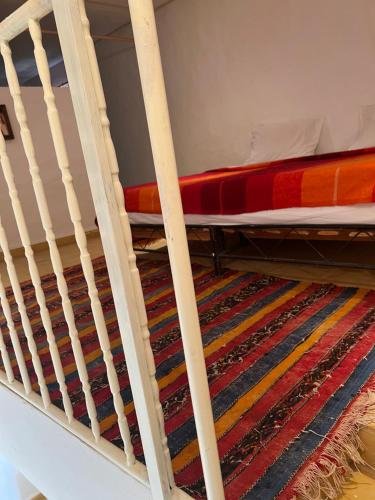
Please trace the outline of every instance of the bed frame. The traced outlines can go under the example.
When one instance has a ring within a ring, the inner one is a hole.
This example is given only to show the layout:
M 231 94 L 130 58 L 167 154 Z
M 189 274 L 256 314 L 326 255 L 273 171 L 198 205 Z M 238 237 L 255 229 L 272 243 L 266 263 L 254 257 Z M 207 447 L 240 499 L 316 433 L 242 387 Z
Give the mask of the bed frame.
M 375 260 L 368 262 L 358 257 L 362 257 L 362 252 L 353 256 L 348 256 L 348 250 L 354 245 L 361 245 L 360 250 L 369 245 L 374 249 L 375 243 L 375 225 L 318 225 L 298 224 L 294 225 L 241 225 L 237 226 L 223 225 L 186 225 L 187 234 L 190 245 L 190 256 L 195 257 L 211 257 L 216 275 L 222 274 L 222 260 L 240 260 L 274 262 L 357 269 L 375 270 Z M 139 252 L 166 253 L 167 249 L 164 245 L 153 246 L 152 243 L 165 238 L 164 225 L 131 224 L 134 239 L 134 249 Z M 298 243 L 298 253 L 303 254 L 298 257 L 291 255 L 290 248 L 286 254 L 280 253 L 283 244 L 292 240 Z M 311 253 L 306 255 L 306 249 Z

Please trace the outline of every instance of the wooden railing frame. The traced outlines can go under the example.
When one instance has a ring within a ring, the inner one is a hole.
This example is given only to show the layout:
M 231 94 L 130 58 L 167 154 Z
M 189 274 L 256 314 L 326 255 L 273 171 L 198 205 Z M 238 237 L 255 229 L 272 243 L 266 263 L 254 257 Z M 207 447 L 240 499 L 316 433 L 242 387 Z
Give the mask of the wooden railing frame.
M 82 235 L 79 212 L 76 208 L 62 133 L 49 77 L 38 21 L 53 10 L 63 54 L 91 190 L 100 229 L 115 305 L 144 450 L 150 487 L 154 499 L 165 499 L 188 496 L 175 487 L 153 359 L 139 274 L 132 245 L 130 227 L 123 201 L 117 161 L 109 129 L 105 100 L 94 48 L 84 7 L 83 0 L 29 0 L 0 24 L 0 43 L 25 150 L 30 166 L 30 170 L 55 271 L 60 278 L 59 289 L 66 296 L 64 311 L 71 320 L 70 308 L 61 271 L 61 260 L 55 241 L 33 144 L 8 42 L 29 28 L 35 45 L 38 68 L 41 72 L 46 103 L 56 151 L 70 205 L 70 214 L 75 225 L 79 245 L 91 287 L 90 297 L 97 306 L 96 317 L 101 323 L 102 339 L 101 345 L 106 354 L 107 369 L 111 369 L 111 357 L 87 254 L 86 242 Z M 197 308 L 178 182 L 176 164 L 152 0 L 129 0 L 147 117 L 164 219 L 189 381 L 208 498 L 212 500 L 222 500 L 224 495 Z M 0 374 L 0 381 L 48 414 L 98 449 L 111 449 L 100 436 L 76 332 L 73 331 L 82 381 L 94 430 L 94 436 L 69 416 L 48 404 L 47 393 L 43 404 L 41 398 L 15 381 L 8 365 L 7 376 Z M 124 468 L 132 475 L 144 475 L 142 465 L 132 460 Z M 110 388 L 118 399 L 118 388 L 114 378 Z M 117 399 L 117 411 L 121 415 L 121 401 Z
M 155 367 L 148 365 L 151 349 L 144 351 L 150 336 L 143 337 L 128 263 L 128 249 L 123 240 L 119 212 L 113 188 L 113 173 L 110 168 L 106 141 L 103 132 L 103 114 L 92 86 L 92 75 L 86 42 L 89 34 L 82 18 L 82 4 L 75 0 L 66 0 L 53 3 L 49 0 L 29 0 L 0 24 L 0 44 L 6 65 L 7 75 L 24 146 L 29 165 L 39 209 L 50 250 L 55 273 L 60 275 L 64 309 L 71 307 L 61 272 L 60 257 L 55 240 L 42 180 L 39 176 L 39 168 L 20 88 L 8 42 L 31 27 L 41 70 L 45 70 L 43 75 L 45 96 L 58 162 L 62 172 L 76 234 L 86 270 L 90 273 L 87 250 L 80 226 L 80 216 L 74 198 L 65 155 L 63 140 L 47 75 L 37 23 L 46 15 L 53 11 L 61 34 L 60 39 L 71 84 L 73 104 L 76 111 L 78 124 L 85 130 L 80 135 L 93 197 L 98 219 L 108 230 L 103 233 L 104 250 L 108 267 L 121 335 L 124 342 L 129 376 L 132 387 L 147 467 L 129 457 L 127 462 L 119 458 L 121 451 L 101 437 L 96 420 L 96 408 L 91 405 L 91 422 L 96 424 L 92 431 L 50 404 L 27 386 L 27 377 L 22 384 L 14 380 L 5 356 L 6 377 L 0 371 L 0 381 L 109 458 L 133 476 L 144 483 L 146 475 L 154 498 L 172 498 L 185 496 L 173 483 L 172 469 L 165 434 L 160 424 L 161 406 L 155 388 Z M 84 373 L 86 369 L 79 352 L 81 348 L 76 332 L 73 339 L 78 350 L 74 355 L 83 375 L 82 381 L 87 397 L 91 397 L 89 384 Z M 108 368 L 112 362 L 108 343 L 104 340 L 101 344 Z M 111 389 L 114 397 L 118 399 L 118 390 L 112 374 Z M 24 242 L 28 241 L 26 224 L 17 225 L 23 233 Z M 93 281 L 91 283 L 91 300 L 97 300 Z M 17 195 L 14 186 L 10 186 L 10 193 L 14 201 Z M 6 147 L 2 147 L 2 161 L 7 161 Z M 96 318 L 103 328 L 97 302 Z M 73 330 L 72 317 L 68 312 Z M 9 255 L 8 264 L 13 265 Z M 116 409 L 121 411 L 119 402 Z M 37 359 L 34 354 L 34 367 Z M 19 363 L 22 368 L 21 357 Z
M 51 0 L 28 0 L 15 11 L 1 22 L 0 37 L 0 41 L 8 42 L 28 29 L 28 20 L 31 19 L 39 20 L 46 16 L 52 12 L 52 5 Z

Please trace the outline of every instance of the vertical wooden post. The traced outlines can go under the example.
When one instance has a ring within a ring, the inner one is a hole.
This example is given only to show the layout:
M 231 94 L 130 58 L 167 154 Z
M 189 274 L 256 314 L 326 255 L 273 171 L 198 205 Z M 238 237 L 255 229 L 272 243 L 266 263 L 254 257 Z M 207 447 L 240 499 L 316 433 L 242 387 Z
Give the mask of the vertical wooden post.
M 149 371 L 148 359 L 141 327 L 140 314 L 134 292 L 132 276 L 129 260 L 129 250 L 125 241 L 115 194 L 109 157 L 100 114 L 100 108 L 93 83 L 93 70 L 81 16 L 79 0 L 52 0 L 53 6 L 77 121 L 90 184 L 101 233 L 115 304 L 132 390 L 153 497 L 157 499 L 167 499 L 171 497 L 173 487 L 169 473 L 170 465 L 164 451 L 164 435 L 159 422 L 160 402 L 156 397 Z
M 35 340 L 33 334 L 31 323 L 27 313 L 27 309 L 14 262 L 10 251 L 7 237 L 0 218 L 0 247 L 3 254 L 7 269 L 10 282 L 21 319 L 22 326 L 26 337 L 28 348 L 31 354 L 32 362 L 37 378 L 44 405 L 47 410 L 51 403 L 49 392 L 46 383 L 40 358 Z M 5 296 L 4 302 L 2 303 L 5 317 L 6 317 L 9 329 L 17 339 L 13 345 L 19 344 L 18 335 L 12 317 L 11 310 L 5 311 L 9 306 L 6 296 L 5 290 L 1 290 L 0 295 Z M 27 374 L 27 370 L 24 359 L 21 353 L 18 362 L 21 361 L 20 369 L 21 373 L 26 371 L 25 376 L 21 375 L 27 393 L 31 392 L 30 380 Z
M 112 178 L 113 187 L 122 228 L 124 240 L 127 251 L 129 266 L 140 325 L 143 340 L 147 366 L 150 380 L 153 392 L 153 396 L 157 413 L 164 455 L 168 470 L 170 484 L 174 486 L 174 478 L 171 463 L 170 454 L 165 433 L 164 424 L 164 417 L 159 395 L 159 388 L 156 379 L 156 369 L 150 341 L 150 333 L 148 329 L 148 321 L 139 272 L 136 263 L 136 257 L 133 249 L 131 231 L 127 213 L 125 209 L 123 189 L 119 177 L 119 169 L 115 150 L 110 131 L 110 123 L 107 114 L 107 107 L 94 45 L 90 32 L 90 26 L 88 18 L 86 14 L 84 0 L 79 0 L 80 11 L 86 46 L 91 68 L 92 81 L 95 92 L 108 160 Z
M 0 326 L 0 352 L 3 363 L 8 381 L 10 384 L 14 382 L 15 379 L 10 359 L 4 339 L 2 328 Z
M 40 309 L 40 313 L 43 325 L 46 332 L 47 339 L 56 376 L 62 396 L 66 415 L 69 422 L 73 422 L 73 410 L 67 389 L 65 377 L 59 352 L 53 330 L 52 323 L 47 306 L 39 272 L 36 262 L 24 213 L 16 185 L 10 160 L 7 152 L 6 143 L 1 133 L 0 136 L 0 161 L 4 177 L 8 190 L 16 223 L 25 254 L 28 264 L 30 275 L 35 291 L 36 298 Z
M 124 449 L 127 459 L 128 465 L 134 465 L 135 461 L 129 428 L 124 409 L 124 405 L 121 395 L 120 386 L 113 359 L 109 337 L 103 310 L 96 285 L 93 266 L 88 249 L 87 239 L 83 225 L 78 199 L 74 186 L 64 136 L 52 86 L 47 56 L 42 43 L 42 34 L 39 22 L 31 19 L 29 23 L 29 31 L 34 44 L 34 54 L 44 93 L 44 99 L 46 103 L 49 122 L 59 168 L 62 174 L 62 181 L 65 189 L 69 213 L 74 227 L 76 241 L 79 249 L 82 268 L 87 284 L 94 321 L 107 372 L 108 380 L 117 416 L 120 434 L 124 444 Z
M 96 441 L 100 440 L 100 427 L 98 422 L 95 404 L 92 394 L 85 360 L 76 325 L 73 307 L 69 297 L 68 288 L 64 273 L 63 265 L 56 241 L 48 204 L 37 160 L 31 133 L 28 124 L 27 114 L 23 102 L 18 77 L 13 61 L 10 45 L 3 41 L 0 45 L 5 67 L 5 71 L 9 87 L 13 100 L 16 117 L 19 123 L 21 138 L 26 156 L 29 164 L 29 169 L 39 212 L 50 252 L 51 263 L 56 277 L 58 290 L 62 300 L 62 306 L 68 326 L 72 348 L 84 394 L 92 431 Z M 47 400 L 48 392 L 42 383 L 41 388 Z M 21 315 L 26 315 L 26 310 L 19 306 Z M 31 347 L 35 343 L 30 332 Z M 35 358 L 37 358 L 37 351 L 35 347 Z M 25 328 L 26 337 L 28 335 Z
M 152 149 L 159 191 L 179 316 L 187 369 L 207 492 L 209 499 L 219 500 L 224 498 L 224 494 L 207 377 L 193 280 L 177 173 L 177 169 L 162 66 L 153 5 L 152 0 L 128 0 L 132 23 Z
M 12 311 L 10 306 L 1 274 L 0 275 L 0 301 L 4 316 L 6 320 L 15 356 L 20 373 L 23 386 L 26 395 L 30 395 L 32 392 L 32 388 L 24 356 L 21 345 L 12 315 Z

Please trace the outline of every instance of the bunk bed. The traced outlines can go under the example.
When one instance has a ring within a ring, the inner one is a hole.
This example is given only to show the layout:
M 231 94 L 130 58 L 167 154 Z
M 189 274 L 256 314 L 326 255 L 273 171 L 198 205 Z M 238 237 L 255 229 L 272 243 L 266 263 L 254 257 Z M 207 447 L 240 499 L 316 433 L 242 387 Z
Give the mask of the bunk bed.
M 179 181 L 186 226 L 193 256 L 212 256 L 217 274 L 221 272 L 221 262 L 224 258 L 325 265 L 369 269 L 375 269 L 375 263 L 358 259 L 362 250 L 350 256 L 344 254 L 351 245 L 360 243 L 362 249 L 374 243 L 375 229 L 374 205 L 375 199 L 375 148 L 275 161 L 247 166 L 223 168 L 181 178 Z M 165 251 L 151 246 L 150 241 L 164 237 L 163 221 L 157 185 L 150 183 L 124 189 L 125 202 L 136 243 L 136 249 L 156 252 Z M 294 240 L 297 249 L 301 255 L 278 253 L 282 243 Z M 301 244 L 312 252 L 301 251 Z M 248 251 L 243 251 L 244 243 L 248 244 Z M 197 248 L 196 241 L 201 243 Z

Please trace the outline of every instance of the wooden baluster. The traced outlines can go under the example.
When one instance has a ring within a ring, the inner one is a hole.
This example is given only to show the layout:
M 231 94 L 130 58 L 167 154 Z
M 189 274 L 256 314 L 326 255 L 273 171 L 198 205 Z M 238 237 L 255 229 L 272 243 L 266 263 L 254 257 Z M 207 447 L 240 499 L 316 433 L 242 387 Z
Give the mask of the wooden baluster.
M 150 378 L 153 390 L 154 402 L 157 411 L 162 444 L 168 471 L 170 484 L 174 486 L 174 477 L 171 464 L 170 453 L 164 425 L 164 417 L 159 395 L 159 388 L 155 377 L 156 373 L 154 358 L 150 342 L 150 333 L 148 327 L 148 320 L 144 300 L 139 272 L 136 263 L 136 257 L 133 248 L 132 238 L 128 215 L 125 209 L 123 190 L 119 177 L 119 170 L 117 158 L 110 130 L 110 123 L 107 114 L 107 107 L 95 51 L 95 47 L 90 32 L 90 24 L 86 12 L 83 0 L 79 0 L 79 5 L 86 43 L 89 55 L 92 72 L 93 82 L 98 104 L 101 123 L 110 165 L 113 185 L 125 243 L 128 255 L 129 265 L 131 272 L 132 282 L 137 305 L 139 319 L 141 327 L 145 353 Z
M 45 295 L 42 288 L 39 271 L 36 263 L 24 214 L 14 178 L 11 164 L 6 149 L 6 144 L 2 134 L 0 134 L 0 161 L 10 197 L 15 218 L 23 247 L 24 247 L 31 278 L 35 291 L 37 301 L 39 305 L 42 322 L 45 330 L 49 346 L 54 369 L 59 386 L 62 395 L 65 412 L 69 423 L 73 421 L 73 411 L 70 399 L 68 393 L 63 369 L 52 326 L 52 323 L 46 303 Z
M 7 238 L 0 218 L 0 247 L 3 253 L 10 281 L 21 318 L 22 325 L 25 335 L 30 353 L 31 353 L 32 361 L 40 389 L 43 402 L 45 408 L 48 408 L 51 402 L 44 376 L 42 366 L 35 342 L 31 325 L 28 315 L 23 295 L 12 256 L 10 252 Z M 10 331 L 12 330 L 16 333 L 13 321 L 9 324 L 11 317 L 10 311 L 7 311 L 6 317 Z M 3 305 L 4 314 L 5 313 L 5 309 L 9 303 L 8 302 Z M 6 293 L 4 289 L 3 294 Z
M 124 404 L 121 396 L 119 382 L 113 359 L 107 328 L 95 281 L 94 271 L 90 255 L 88 251 L 87 240 L 83 225 L 77 196 L 74 188 L 64 136 L 51 82 L 48 60 L 42 42 L 42 34 L 39 22 L 34 20 L 29 20 L 29 29 L 34 45 L 34 53 L 40 78 L 42 83 L 50 126 L 58 163 L 62 176 L 62 180 L 65 188 L 70 216 L 74 226 L 76 239 L 80 252 L 80 257 L 85 278 L 87 282 L 91 306 L 101 348 L 106 366 L 109 384 L 113 397 L 121 436 L 123 441 L 128 464 L 133 465 L 135 461 L 128 423 L 124 411 Z
M 25 392 L 28 396 L 32 391 L 32 389 L 29 376 L 24 358 L 23 352 L 21 346 L 16 329 L 14 323 L 11 310 L 4 285 L 0 274 L 0 298 L 1 304 L 6 321 L 8 326 L 10 338 L 12 343 L 18 367 L 19 368 L 22 381 Z
M 7 349 L 4 339 L 2 328 L 0 326 L 0 351 L 3 363 L 7 377 L 7 379 L 9 383 L 13 383 L 15 379 L 12 367 Z
M 194 415 L 208 499 L 221 500 L 225 498 L 213 417 L 200 327 L 183 212 L 171 126 L 153 4 L 152 0 L 128 0 L 140 76 L 148 125 L 164 223 L 181 331 Z
M 60 254 L 57 245 L 44 188 L 35 154 L 31 133 L 29 129 L 26 113 L 21 96 L 21 92 L 17 75 L 12 58 L 11 50 L 8 43 L 2 41 L 1 46 L 1 53 L 3 57 L 5 65 L 5 70 L 11 94 L 13 99 L 16 116 L 20 126 L 21 137 L 27 158 L 38 207 L 49 248 L 53 270 L 56 276 L 58 290 L 62 300 L 62 306 L 67 323 L 74 356 L 77 365 L 77 369 L 85 397 L 88 414 L 90 419 L 92 431 L 96 442 L 100 437 L 100 428 L 98 423 L 95 403 L 91 393 L 91 389 L 86 365 L 75 321 L 73 307 L 69 297 L 67 284 L 63 272 L 63 267 Z

